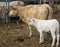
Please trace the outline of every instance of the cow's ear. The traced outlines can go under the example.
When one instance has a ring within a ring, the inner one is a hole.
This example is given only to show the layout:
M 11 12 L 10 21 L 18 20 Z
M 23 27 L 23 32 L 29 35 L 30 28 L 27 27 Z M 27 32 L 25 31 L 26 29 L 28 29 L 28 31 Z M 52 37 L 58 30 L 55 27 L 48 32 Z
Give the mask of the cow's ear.
M 15 9 L 17 9 L 17 5 L 15 5 L 11 6 Z

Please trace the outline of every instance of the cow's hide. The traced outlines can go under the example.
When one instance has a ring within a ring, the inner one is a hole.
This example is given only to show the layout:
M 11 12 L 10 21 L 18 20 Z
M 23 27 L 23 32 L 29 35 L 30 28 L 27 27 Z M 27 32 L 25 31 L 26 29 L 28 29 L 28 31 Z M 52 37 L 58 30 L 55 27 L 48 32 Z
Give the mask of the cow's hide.
M 53 10 L 52 9 L 48 4 L 43 4 L 41 5 L 33 5 L 21 6 L 16 5 L 12 6 L 12 8 L 9 13 L 9 16 L 13 16 L 17 15 L 18 16 L 26 23 L 28 23 L 31 18 L 33 17 L 39 19 L 51 19 L 52 17 Z

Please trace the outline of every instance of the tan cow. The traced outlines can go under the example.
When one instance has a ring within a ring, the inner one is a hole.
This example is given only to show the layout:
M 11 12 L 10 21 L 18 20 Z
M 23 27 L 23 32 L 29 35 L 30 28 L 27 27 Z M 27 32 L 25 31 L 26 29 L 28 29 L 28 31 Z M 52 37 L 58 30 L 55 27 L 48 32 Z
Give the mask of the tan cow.
M 28 24 L 29 26 L 28 22 L 29 24 L 30 19 L 33 17 L 37 19 L 42 19 L 40 20 L 47 19 L 51 19 L 52 17 L 53 10 L 52 9 L 48 4 L 44 4 L 40 5 L 33 5 L 21 6 L 16 5 L 12 6 L 12 8 L 9 13 L 9 16 L 15 16 L 15 15 L 19 16 L 22 20 L 24 22 Z M 30 30 L 30 35 L 29 36 L 33 35 L 32 34 Z M 30 25 L 29 28 L 31 31 Z

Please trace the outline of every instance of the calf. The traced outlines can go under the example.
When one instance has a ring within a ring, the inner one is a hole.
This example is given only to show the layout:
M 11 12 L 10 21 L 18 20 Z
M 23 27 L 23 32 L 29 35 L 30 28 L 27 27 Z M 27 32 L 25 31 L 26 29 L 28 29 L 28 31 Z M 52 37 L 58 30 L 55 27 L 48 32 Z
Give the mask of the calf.
M 32 18 L 31 19 L 29 22 L 29 25 L 35 26 L 35 27 L 40 34 L 40 39 L 39 43 L 42 43 L 44 40 L 44 36 L 43 31 L 48 32 L 50 31 L 51 32 L 52 40 L 53 40 L 52 43 L 51 47 L 53 47 L 55 42 L 55 38 L 57 37 L 57 42 L 56 47 L 58 47 L 59 43 L 59 22 L 55 19 L 47 20 L 43 20 Z M 55 33 L 56 33 L 56 34 L 55 35 Z

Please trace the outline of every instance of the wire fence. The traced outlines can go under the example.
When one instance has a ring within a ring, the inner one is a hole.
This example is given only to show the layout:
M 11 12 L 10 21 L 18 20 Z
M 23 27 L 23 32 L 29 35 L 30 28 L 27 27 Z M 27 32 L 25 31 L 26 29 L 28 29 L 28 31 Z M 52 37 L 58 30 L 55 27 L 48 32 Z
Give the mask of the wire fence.
M 0 0 L 0 24 L 2 22 L 7 23 L 14 22 L 20 19 L 18 18 L 20 17 L 9 17 L 8 14 L 11 7 L 10 5 L 11 5 L 14 4 L 10 2 L 16 1 L 14 2 L 18 1 L 19 3 L 19 0 Z M 54 12 L 58 12 L 59 11 L 60 13 L 60 2 L 59 1 L 55 1 L 55 0 L 52 1 L 48 0 L 50 1 L 44 0 L 21 0 L 24 1 L 24 5 L 31 4 L 40 4 L 38 2 L 42 3 L 41 4 L 45 3 L 51 5 L 53 8 Z M 16 2 L 15 4 L 17 4 Z M 12 4 L 10 4 L 10 3 L 11 3 Z

